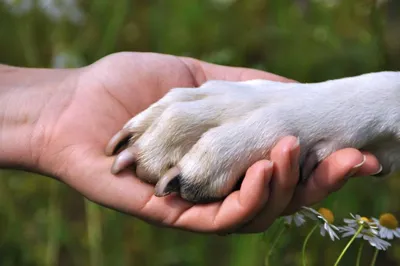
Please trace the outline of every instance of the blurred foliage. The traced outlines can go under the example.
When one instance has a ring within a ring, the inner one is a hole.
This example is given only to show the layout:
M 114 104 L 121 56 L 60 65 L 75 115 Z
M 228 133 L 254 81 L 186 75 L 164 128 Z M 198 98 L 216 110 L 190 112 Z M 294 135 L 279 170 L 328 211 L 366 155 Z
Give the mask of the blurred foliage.
M 400 1 L 366 0 L 172 0 L 131 1 L 125 0 L 106 1 L 44 0 L 0 0 L 0 63 L 36 67 L 71 67 L 89 64 L 106 55 L 118 51 L 148 51 L 195 57 L 212 62 L 262 69 L 304 82 L 311 82 L 382 70 L 400 70 Z M 260 235 L 218 237 L 157 228 L 125 215 L 94 205 L 69 188 L 53 180 L 35 175 L 13 171 L 2 171 L 0 179 L 0 266 L 23 265 L 144 265 L 180 266 L 185 265 L 264 265 L 264 259 L 279 228 L 275 225 L 265 233 Z M 397 177 L 381 182 L 368 177 L 351 180 L 345 188 L 337 192 L 321 204 L 332 209 L 338 222 L 351 212 L 369 216 L 389 211 L 400 217 L 399 197 L 400 183 Z M 312 224 L 304 228 L 294 229 L 285 234 L 272 255 L 270 265 L 299 265 L 302 243 Z M 310 265 L 331 265 L 345 244 L 345 240 L 332 242 L 315 234 L 310 240 L 308 251 Z M 400 265 L 400 245 L 395 242 L 393 247 L 379 256 L 377 265 Z M 345 257 L 343 265 L 353 265 L 357 249 L 354 245 Z M 373 250 L 366 248 L 362 265 L 367 265 Z

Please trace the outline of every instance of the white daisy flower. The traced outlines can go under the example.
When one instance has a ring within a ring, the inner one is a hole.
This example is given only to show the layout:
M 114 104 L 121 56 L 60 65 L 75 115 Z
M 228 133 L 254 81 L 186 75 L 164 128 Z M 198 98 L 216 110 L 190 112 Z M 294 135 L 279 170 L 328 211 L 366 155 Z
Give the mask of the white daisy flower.
M 370 245 L 378 249 L 379 250 L 385 250 L 391 246 L 392 245 L 388 242 L 382 239 L 377 235 L 371 232 L 374 232 L 372 231 L 367 229 L 363 229 L 356 237 L 357 238 L 361 238 L 369 242 Z M 342 237 L 354 236 L 356 234 L 357 230 L 356 228 L 349 226 L 342 226 L 344 227 L 339 227 L 339 230 L 345 234 L 342 234 Z
M 391 246 L 391 244 L 384 240 L 379 237 L 378 227 L 376 223 L 372 221 L 365 217 L 361 217 L 360 215 L 356 215 L 350 214 L 354 219 L 343 219 L 348 225 L 339 228 L 340 232 L 343 232 L 342 237 L 346 237 L 353 236 L 357 233 L 356 238 L 361 238 L 369 242 L 369 244 L 379 250 L 385 250 Z M 362 225 L 361 232 L 359 230 Z
M 291 215 L 283 217 L 286 225 L 291 226 L 293 223 L 298 227 L 302 226 L 306 221 L 304 215 L 298 212 L 295 213 Z
M 313 220 L 320 222 L 320 234 L 325 237 L 326 233 L 328 233 L 332 241 L 339 238 L 335 231 L 338 231 L 338 228 L 334 225 L 333 224 L 334 220 L 334 216 L 332 212 L 328 209 L 324 208 L 321 208 L 317 211 L 311 208 L 307 207 L 301 207 L 305 210 L 302 211 L 303 214 Z
M 382 239 L 377 236 L 371 236 L 364 234 L 363 235 L 363 239 L 369 242 L 369 244 L 379 250 L 387 250 L 391 245 L 390 243 Z
M 349 227 L 355 228 L 355 229 L 359 228 L 359 226 L 363 225 L 363 230 L 369 230 L 372 234 L 377 235 L 378 233 L 378 224 L 373 221 L 365 217 L 362 217 L 359 215 L 358 214 L 354 215 L 350 213 L 352 219 L 345 218 L 344 221 L 347 225 Z
M 383 239 L 387 239 L 391 240 L 395 238 L 400 238 L 400 229 L 398 226 L 398 221 L 394 215 L 390 213 L 385 213 L 380 216 L 379 220 L 375 218 L 371 219 L 378 225 L 379 229 L 379 236 Z

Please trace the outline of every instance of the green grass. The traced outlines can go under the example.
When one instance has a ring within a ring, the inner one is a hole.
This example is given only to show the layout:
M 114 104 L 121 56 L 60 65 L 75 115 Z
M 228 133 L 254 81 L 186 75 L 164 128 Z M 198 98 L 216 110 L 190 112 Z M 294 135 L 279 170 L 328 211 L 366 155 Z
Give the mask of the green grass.
M 359 0 L 338 1 L 336 6 L 331 7 L 320 1 L 271 1 L 259 0 L 237 1 L 172 0 L 138 1 L 119 0 L 113 1 L 80 1 L 84 19 L 81 23 L 75 24 L 67 19 L 52 20 L 37 7 L 22 15 L 11 12 L 0 0 L 0 63 L 37 67 L 54 67 L 54 57 L 65 55 L 65 67 L 89 64 L 103 56 L 118 51 L 148 51 L 190 56 L 218 63 L 251 67 L 266 70 L 295 79 L 309 82 L 386 69 L 400 69 L 398 46 L 400 20 L 391 14 L 386 3 L 374 10 L 369 1 Z M 52 179 L 15 171 L 0 172 L 0 266 L 21 265 L 80 265 L 84 266 L 133 265 L 189 266 L 206 265 L 267 265 L 266 259 L 270 248 L 280 230 L 279 225 L 274 225 L 266 234 L 221 237 L 189 233 L 176 230 L 154 227 L 132 217 L 90 203 L 74 191 Z M 398 195 L 400 183 L 396 178 L 382 182 L 364 178 L 352 180 L 346 188 L 334 194 L 321 204 L 333 210 L 338 222 L 350 212 L 376 216 L 387 211 L 400 215 Z M 312 226 L 308 223 L 304 228 L 286 230 L 269 259 L 269 265 L 301 265 L 301 249 L 303 241 Z M 346 240 L 333 243 L 315 233 L 307 244 L 308 265 L 332 265 L 345 245 Z M 377 265 L 400 265 L 399 247 L 395 246 L 388 251 L 379 254 Z M 342 265 L 354 265 L 359 247 L 354 244 L 344 256 Z M 399 10 L 399 3 L 393 0 L 390 8 Z M 372 254 L 373 250 L 366 246 L 362 254 Z

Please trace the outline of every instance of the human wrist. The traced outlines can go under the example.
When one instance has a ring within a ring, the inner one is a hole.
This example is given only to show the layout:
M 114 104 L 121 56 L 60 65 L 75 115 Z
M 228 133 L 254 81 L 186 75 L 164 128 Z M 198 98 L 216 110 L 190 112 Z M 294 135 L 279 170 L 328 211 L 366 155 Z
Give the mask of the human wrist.
M 38 162 L 48 133 L 51 120 L 46 113 L 46 109 L 53 104 L 55 95 L 62 88 L 69 78 L 70 70 L 41 69 L 23 68 L 0 65 L 0 168 L 7 168 L 22 169 L 40 172 Z

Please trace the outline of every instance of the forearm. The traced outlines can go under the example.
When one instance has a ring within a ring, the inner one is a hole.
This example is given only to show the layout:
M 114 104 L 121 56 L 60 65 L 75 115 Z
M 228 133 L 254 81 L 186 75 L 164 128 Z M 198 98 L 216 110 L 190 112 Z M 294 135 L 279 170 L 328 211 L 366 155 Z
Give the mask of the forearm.
M 14 168 L 34 170 L 37 165 L 40 156 L 42 144 L 45 140 L 48 120 L 43 115 L 43 111 L 51 102 L 52 94 L 58 89 L 65 78 L 65 72 L 61 70 L 20 68 L 8 66 L 0 65 L 0 168 Z

